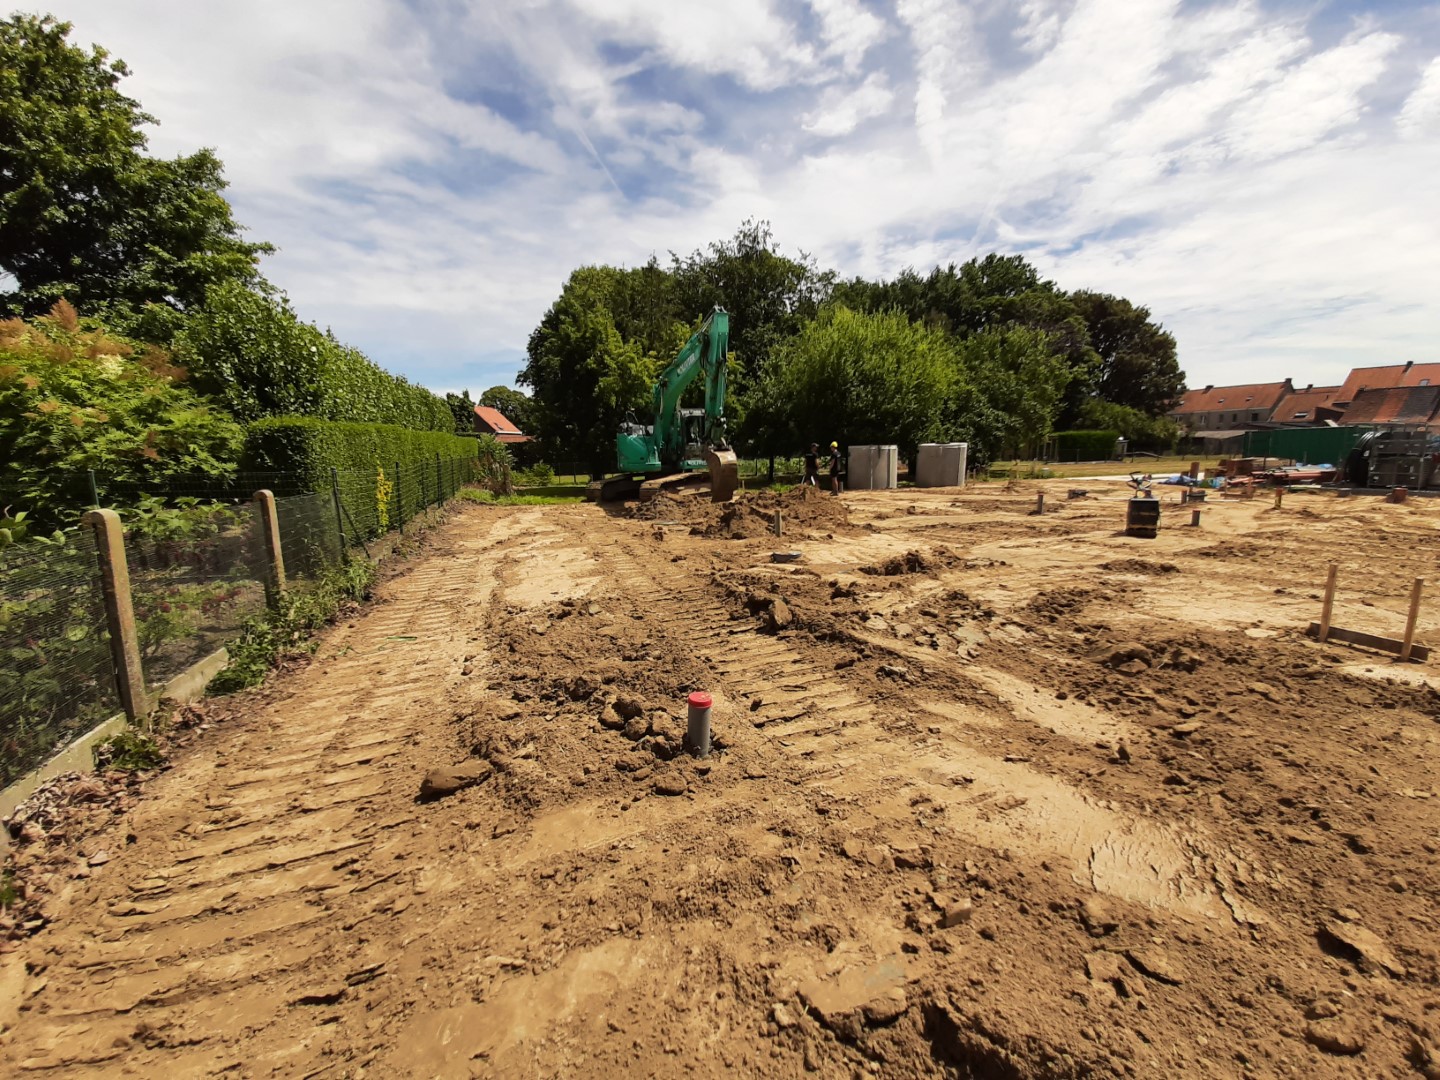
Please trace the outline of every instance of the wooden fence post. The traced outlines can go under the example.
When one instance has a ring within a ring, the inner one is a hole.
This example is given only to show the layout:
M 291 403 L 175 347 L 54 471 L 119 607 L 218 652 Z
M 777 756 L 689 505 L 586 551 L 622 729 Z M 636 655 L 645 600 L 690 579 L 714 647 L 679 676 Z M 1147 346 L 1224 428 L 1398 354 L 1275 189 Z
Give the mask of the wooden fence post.
M 1317 642 L 1324 643 L 1327 639 L 1331 623 L 1338 568 L 1338 564 L 1331 564 L 1328 575 L 1322 607 L 1322 611 L 1317 636 Z
M 126 715 L 132 722 L 148 715 L 150 707 L 139 650 L 128 567 L 124 545 L 124 533 L 118 514 L 110 509 L 96 509 L 86 513 L 81 521 L 93 531 L 101 577 L 102 591 L 119 696 Z
M 281 596 L 286 588 L 286 577 L 278 525 L 278 517 L 275 498 L 272 491 L 262 489 L 254 493 L 257 528 L 263 542 L 266 557 L 265 576 L 264 581 L 267 605 L 273 609 L 279 606 Z
M 1418 616 L 1423 585 L 1423 578 L 1416 578 L 1413 583 L 1405 632 L 1401 650 L 1399 655 L 1402 662 L 1409 661 L 1411 655 Z

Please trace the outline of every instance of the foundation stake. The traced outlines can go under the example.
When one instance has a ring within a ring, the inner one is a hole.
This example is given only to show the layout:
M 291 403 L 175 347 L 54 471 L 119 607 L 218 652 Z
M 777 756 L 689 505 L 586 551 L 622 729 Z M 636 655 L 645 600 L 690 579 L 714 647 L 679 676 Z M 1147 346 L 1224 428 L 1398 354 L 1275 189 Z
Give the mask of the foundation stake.
M 1403 663 L 1410 659 L 1417 622 L 1423 583 L 1423 578 L 1416 578 L 1413 584 L 1410 599 L 1410 604 L 1402 647 L 1400 653 L 1400 658 Z
M 773 526 L 773 531 L 777 537 L 782 535 L 782 512 L 778 509 L 774 511 Z
M 1193 527 L 1200 527 L 1201 521 L 1201 510 L 1192 508 L 1190 525 Z
M 1274 508 L 1277 509 L 1281 508 L 1284 491 L 1284 488 L 1276 488 L 1274 495 Z
M 1043 492 L 1037 493 L 1035 513 L 1038 515 L 1043 515 L 1044 511 L 1044 501 L 1045 497 Z
M 1338 568 L 1338 564 L 1331 564 L 1328 574 L 1317 637 L 1317 642 L 1324 643 L 1327 639 L 1331 623 Z
M 712 697 L 708 693 L 696 692 L 688 696 L 688 715 L 687 740 L 692 754 L 700 758 L 705 758 L 709 756 L 711 745 L 711 711 L 713 703 Z

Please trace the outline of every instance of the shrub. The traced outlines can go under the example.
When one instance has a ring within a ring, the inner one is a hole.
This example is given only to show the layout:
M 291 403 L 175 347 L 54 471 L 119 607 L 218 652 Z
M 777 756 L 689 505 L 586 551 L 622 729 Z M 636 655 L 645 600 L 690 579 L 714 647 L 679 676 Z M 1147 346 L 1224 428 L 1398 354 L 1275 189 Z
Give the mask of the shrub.
M 1099 461 L 1112 459 L 1115 455 L 1119 432 L 1111 430 L 1058 432 L 1053 436 L 1054 456 L 1057 461 Z
M 246 421 L 275 416 L 305 416 L 335 421 L 391 424 L 412 429 L 455 433 L 455 417 L 444 399 L 380 368 L 359 351 L 341 344 L 330 334 L 299 320 L 283 296 L 262 294 L 231 282 L 209 289 L 204 308 L 196 313 L 176 340 L 177 352 L 194 372 L 198 386 L 222 400 L 236 416 Z
M 73 308 L 61 301 L 47 316 L 28 322 L 15 319 L 0 323 L 0 506 L 13 503 L 11 513 L 26 511 L 32 531 L 52 528 L 90 501 L 85 471 L 92 469 L 114 483 L 152 483 L 182 476 L 221 479 L 232 475 L 243 438 L 241 427 L 185 386 L 186 373 L 157 348 L 142 348 L 97 328 L 83 328 Z

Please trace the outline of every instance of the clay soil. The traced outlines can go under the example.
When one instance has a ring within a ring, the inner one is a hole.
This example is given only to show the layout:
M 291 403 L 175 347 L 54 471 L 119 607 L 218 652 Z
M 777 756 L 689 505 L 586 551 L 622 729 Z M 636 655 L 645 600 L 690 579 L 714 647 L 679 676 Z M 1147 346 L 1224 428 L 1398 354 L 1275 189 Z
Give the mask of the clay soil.
M 382 586 L 379 601 L 325 635 L 315 662 L 242 699 L 103 825 L 35 840 L 50 856 L 45 928 L 0 957 L 0 1073 L 156 1076 L 526 1076 L 1373 1077 L 1440 1076 L 1437 669 L 1306 637 L 1329 562 L 1341 566 L 1336 625 L 1397 636 L 1413 577 L 1432 575 L 1440 540 L 1440 504 L 1310 495 L 1208 504 L 1198 530 L 1169 491 L 1158 540 L 1123 537 L 1123 487 L 1064 481 L 1000 490 L 793 495 L 728 512 L 678 499 L 637 516 L 590 506 L 469 507 L 435 532 L 428 554 Z M 684 747 L 686 695 L 712 693 L 716 752 L 698 761 Z M 1440 606 L 1428 605 L 1417 640 L 1440 648 Z M 781 509 L 783 537 L 763 527 Z

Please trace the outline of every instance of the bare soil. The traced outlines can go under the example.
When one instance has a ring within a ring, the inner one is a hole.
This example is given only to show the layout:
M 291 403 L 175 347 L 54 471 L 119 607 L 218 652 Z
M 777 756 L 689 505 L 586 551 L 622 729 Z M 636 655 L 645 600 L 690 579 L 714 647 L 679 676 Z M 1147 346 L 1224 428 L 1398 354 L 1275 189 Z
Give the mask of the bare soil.
M 726 509 L 678 498 L 629 517 L 588 506 L 469 508 L 438 530 L 424 559 L 381 587 L 381 601 L 327 634 L 314 664 L 278 677 L 183 749 L 173 767 L 84 828 L 35 838 L 49 876 L 44 929 L 0 958 L 0 1071 L 143 1076 L 609 1076 L 1288 1077 L 1440 1077 L 1439 696 L 1432 668 L 1305 638 L 1330 561 L 1341 566 L 1335 624 L 1398 637 L 1413 577 L 1431 574 L 1440 541 L 1440 504 L 1308 496 L 1207 504 L 1199 530 L 1169 494 L 1157 540 L 1123 537 L 1123 488 L 1099 482 L 1071 501 L 1062 482 L 977 491 L 772 495 Z M 686 694 L 712 693 L 716 752 L 701 762 L 685 750 Z M 1433 604 L 1417 640 L 1440 647 Z

